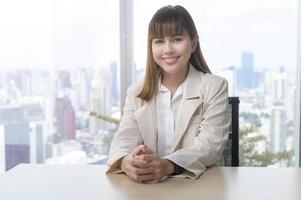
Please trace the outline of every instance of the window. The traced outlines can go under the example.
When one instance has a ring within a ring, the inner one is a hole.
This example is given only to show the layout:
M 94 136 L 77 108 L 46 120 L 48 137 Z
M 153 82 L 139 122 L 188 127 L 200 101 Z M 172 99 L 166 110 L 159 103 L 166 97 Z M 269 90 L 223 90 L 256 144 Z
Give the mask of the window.
M 1 1 L 0 6 L 0 66 L 1 70 L 0 75 L 0 173 L 5 171 L 21 163 L 105 163 L 111 139 L 117 127 L 115 118 L 119 119 L 120 115 L 119 86 L 119 1 L 91 0 L 48 0 L 44 1 L 32 0 L 25 1 L 19 0 Z
M 124 0 L 125 5 L 120 6 L 120 1 L 90 0 L 47 0 L 43 1 L 33 0 L 11 0 L 0 3 L 0 116 L 0 174 L 20 163 L 105 163 L 111 139 L 117 128 L 120 115 L 121 93 L 125 95 L 125 88 L 120 88 L 120 64 L 119 54 L 120 46 L 131 45 L 119 41 L 120 35 L 134 39 L 134 57 L 133 82 L 143 79 L 146 60 L 146 49 L 147 27 L 152 16 L 157 9 L 168 4 L 179 4 L 188 9 L 194 20 L 200 35 L 200 43 L 205 58 L 214 74 L 225 77 L 229 84 L 229 96 L 240 96 L 240 138 L 241 166 L 290 166 L 298 161 L 300 146 L 293 143 L 301 136 L 295 131 L 296 121 L 300 124 L 300 118 L 296 117 L 301 109 L 295 109 L 297 84 L 301 79 L 296 79 L 297 53 L 297 0 L 258 1 L 234 0 L 230 1 L 214 0 L 199 1 L 188 0 L 184 1 L 174 0 L 170 1 L 154 0 L 150 2 L 134 0 Z M 121 20 L 125 17 L 127 25 L 131 25 L 132 13 L 134 27 L 119 33 Z M 126 78 L 122 81 L 128 84 L 130 78 Z
M 134 55 L 136 67 L 135 74 L 135 82 L 143 77 L 146 60 L 146 44 L 148 23 L 156 10 L 165 5 L 183 5 L 191 14 L 196 24 L 200 37 L 201 49 L 208 64 L 213 73 L 225 77 L 229 84 L 229 96 L 240 96 L 240 165 L 245 166 L 293 166 L 295 161 L 294 153 L 295 143 L 294 120 L 295 112 L 301 112 L 295 110 L 297 51 L 297 0 L 258 1 L 236 0 L 229 1 L 217 0 L 195 1 L 191 0 L 181 1 L 169 1 L 155 0 L 150 3 L 135 0 L 134 5 L 134 19 L 135 51 Z

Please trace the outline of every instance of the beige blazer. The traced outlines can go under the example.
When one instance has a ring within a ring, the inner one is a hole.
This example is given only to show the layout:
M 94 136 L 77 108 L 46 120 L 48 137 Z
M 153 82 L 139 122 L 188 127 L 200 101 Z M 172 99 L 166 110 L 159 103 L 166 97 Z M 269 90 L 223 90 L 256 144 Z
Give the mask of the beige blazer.
M 220 77 L 210 74 L 197 71 L 192 65 L 190 65 L 188 75 L 184 87 L 182 101 L 178 113 L 178 117 L 176 122 L 175 133 L 172 144 L 172 153 L 164 157 L 185 169 L 182 176 L 194 179 L 198 178 L 209 166 L 216 165 L 222 158 L 222 153 L 225 142 L 228 138 L 230 120 L 230 116 L 228 108 L 228 94 L 227 81 Z M 150 102 L 144 103 L 141 99 L 137 97 L 142 87 L 140 82 L 129 87 L 121 121 L 119 128 L 114 137 L 111 146 L 108 163 L 109 168 L 107 172 L 120 172 L 119 162 L 122 157 L 130 154 L 137 145 L 144 144 L 156 152 L 157 146 L 156 103 L 154 97 Z

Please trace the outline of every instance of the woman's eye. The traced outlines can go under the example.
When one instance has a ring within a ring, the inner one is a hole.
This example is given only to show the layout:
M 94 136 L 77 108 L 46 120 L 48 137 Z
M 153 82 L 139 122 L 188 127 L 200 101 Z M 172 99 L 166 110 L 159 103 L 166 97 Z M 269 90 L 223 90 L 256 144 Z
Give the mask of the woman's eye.
M 182 41 L 182 38 L 174 38 L 174 41 Z
M 163 43 L 163 40 L 158 39 L 154 40 L 155 45 L 156 44 L 160 44 Z

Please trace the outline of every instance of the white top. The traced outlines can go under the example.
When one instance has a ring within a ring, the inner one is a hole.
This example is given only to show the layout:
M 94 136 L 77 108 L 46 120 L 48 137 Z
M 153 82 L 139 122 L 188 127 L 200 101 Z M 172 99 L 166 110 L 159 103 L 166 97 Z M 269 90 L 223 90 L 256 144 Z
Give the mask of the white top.
M 182 100 L 183 92 L 183 88 L 185 81 L 178 87 L 172 98 L 171 93 L 168 88 L 161 84 L 161 78 L 159 78 L 158 87 L 158 91 L 156 95 L 156 106 L 157 122 L 158 136 L 157 149 L 157 153 L 162 157 L 171 153 L 171 145 L 173 138 L 175 130 L 175 125 L 180 104 Z

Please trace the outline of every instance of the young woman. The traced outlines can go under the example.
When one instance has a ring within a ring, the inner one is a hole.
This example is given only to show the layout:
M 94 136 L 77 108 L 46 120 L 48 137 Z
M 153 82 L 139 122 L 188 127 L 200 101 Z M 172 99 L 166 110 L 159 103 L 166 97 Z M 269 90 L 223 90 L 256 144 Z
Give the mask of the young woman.
M 194 22 L 186 9 L 180 6 L 166 6 L 156 12 L 150 22 L 148 30 L 148 41 L 146 73 L 144 82 L 135 84 L 128 89 L 124 112 L 119 128 L 112 141 L 108 163 L 109 168 L 108 172 L 123 172 L 131 179 L 138 182 L 156 181 L 168 176 L 178 175 L 194 179 L 198 178 L 208 167 L 218 164 L 222 159 L 222 153 L 224 144 L 228 137 L 230 119 L 228 108 L 228 102 L 227 83 L 225 79 L 212 75 L 201 53 L 198 34 Z

